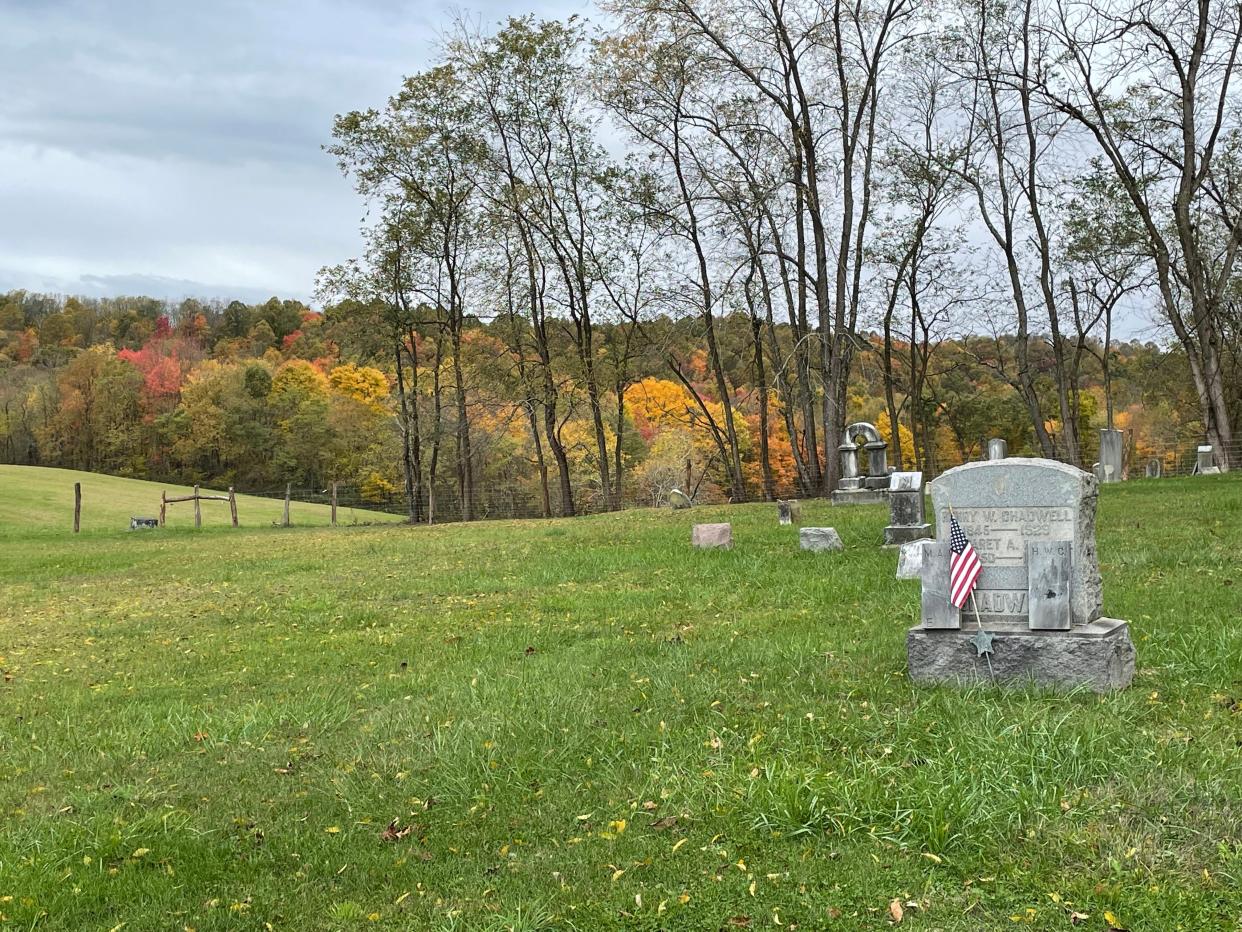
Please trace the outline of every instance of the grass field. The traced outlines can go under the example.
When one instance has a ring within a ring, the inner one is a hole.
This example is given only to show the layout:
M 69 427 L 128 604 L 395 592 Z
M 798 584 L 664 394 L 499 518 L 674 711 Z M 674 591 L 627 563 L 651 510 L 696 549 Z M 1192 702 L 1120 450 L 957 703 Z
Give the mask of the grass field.
M 82 483 L 83 503 L 81 521 L 82 533 L 111 532 L 128 529 L 131 516 L 158 517 L 161 491 L 173 498 L 192 494 L 192 488 L 75 471 L 21 466 L 0 465 L 0 534 L 14 539 L 44 532 L 59 534 L 73 529 L 74 482 Z M 238 494 L 239 524 L 244 527 L 269 526 L 282 520 L 283 501 Z M 291 507 L 291 522 L 296 525 L 323 526 L 330 525 L 330 507 L 294 502 Z M 202 502 L 203 527 L 227 527 L 232 522 L 227 502 Z M 343 507 L 337 509 L 340 524 L 387 522 L 401 520 L 391 515 Z M 193 502 L 167 506 L 167 528 L 194 528 Z M 202 494 L 223 494 L 223 490 L 210 491 L 204 487 Z
M 246 528 L 64 534 L 63 508 L 3 470 L 0 485 L 0 928 L 29 929 L 887 929 L 897 900 L 909 929 L 1237 930 L 1242 919 L 1242 482 L 1230 476 L 1129 483 L 1102 491 L 1100 537 L 1107 614 L 1132 620 L 1140 670 L 1132 689 L 1110 696 L 914 689 L 905 677 L 904 632 L 918 614 L 918 583 L 893 580 L 896 554 L 879 548 L 884 509 L 806 506 L 804 524 L 835 524 L 847 543 L 844 554 L 805 555 L 768 505 L 628 513 L 564 521 L 409 527 L 276 528 L 244 505 Z M 732 520 L 737 544 L 732 552 L 691 552 L 691 522 Z

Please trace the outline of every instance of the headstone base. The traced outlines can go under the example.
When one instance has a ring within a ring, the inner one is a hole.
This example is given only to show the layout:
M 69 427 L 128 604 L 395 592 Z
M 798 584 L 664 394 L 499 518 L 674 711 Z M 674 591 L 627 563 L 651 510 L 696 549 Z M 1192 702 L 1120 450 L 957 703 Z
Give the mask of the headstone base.
M 884 504 L 887 499 L 886 492 L 878 490 L 865 489 L 839 489 L 831 492 L 831 500 L 833 505 L 863 505 Z
M 928 629 L 919 624 L 907 632 L 907 652 L 910 679 L 916 683 L 962 685 L 996 682 L 1000 687 L 1033 685 L 1063 689 L 1087 688 L 1098 693 L 1127 688 L 1134 677 L 1136 653 L 1126 621 L 1104 617 L 1066 632 L 1030 631 L 1025 624 L 990 623 L 982 629 L 993 636 L 990 671 L 987 656 L 980 656 L 974 642 L 978 627 L 963 614 L 961 629 Z
M 931 526 L 928 522 L 920 525 L 900 526 L 887 526 L 884 530 L 884 547 L 897 547 L 918 540 L 929 538 L 931 534 Z
M 1219 466 L 1208 466 L 1199 470 L 1199 475 L 1218 475 L 1223 474 Z

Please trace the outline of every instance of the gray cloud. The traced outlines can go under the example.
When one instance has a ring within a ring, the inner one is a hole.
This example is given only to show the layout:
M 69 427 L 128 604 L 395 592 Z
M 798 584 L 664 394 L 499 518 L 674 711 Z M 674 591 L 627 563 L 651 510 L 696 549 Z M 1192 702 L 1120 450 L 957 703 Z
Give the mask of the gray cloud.
M 321 146 L 328 141 L 334 113 L 381 104 L 405 75 L 424 67 L 454 12 L 449 3 L 370 0 L 350 3 L 222 0 L 199 5 L 140 0 L 8 2 L 0 16 L 0 181 L 0 285 L 97 294 L 133 293 L 142 282 L 164 297 L 309 296 L 317 268 L 356 254 L 361 206 Z M 550 17 L 589 12 L 588 0 L 489 0 L 473 8 L 484 22 L 533 11 Z

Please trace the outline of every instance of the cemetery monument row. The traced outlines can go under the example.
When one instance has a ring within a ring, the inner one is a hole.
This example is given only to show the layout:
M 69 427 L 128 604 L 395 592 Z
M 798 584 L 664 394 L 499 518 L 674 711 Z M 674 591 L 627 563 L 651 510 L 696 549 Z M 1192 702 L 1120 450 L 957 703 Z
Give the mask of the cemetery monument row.
M 948 471 L 930 484 L 938 538 L 922 545 L 922 622 L 907 633 L 908 672 L 915 682 L 1034 684 L 1064 688 L 1086 687 L 1098 692 L 1127 687 L 1134 676 L 1135 654 L 1127 622 L 1101 616 L 1102 592 L 1095 538 L 1098 480 L 1089 473 L 1048 459 L 1014 458 L 972 463 Z M 971 553 L 978 557 L 977 578 L 960 579 L 953 561 Z

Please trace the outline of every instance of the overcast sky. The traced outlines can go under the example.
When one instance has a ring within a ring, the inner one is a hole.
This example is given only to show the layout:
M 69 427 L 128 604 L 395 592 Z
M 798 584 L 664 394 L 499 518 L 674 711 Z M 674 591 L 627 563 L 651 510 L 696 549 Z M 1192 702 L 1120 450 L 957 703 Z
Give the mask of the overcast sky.
M 142 294 L 263 300 L 271 296 L 309 298 L 317 269 L 357 254 L 361 203 L 321 146 L 329 140 L 333 114 L 382 104 L 404 77 L 427 64 L 443 31 L 458 12 L 487 23 L 530 12 L 557 17 L 593 13 L 589 0 L 355 0 L 211 0 L 205 3 L 128 0 L 0 0 L 0 239 L 0 291 L 16 288 L 88 295 Z

